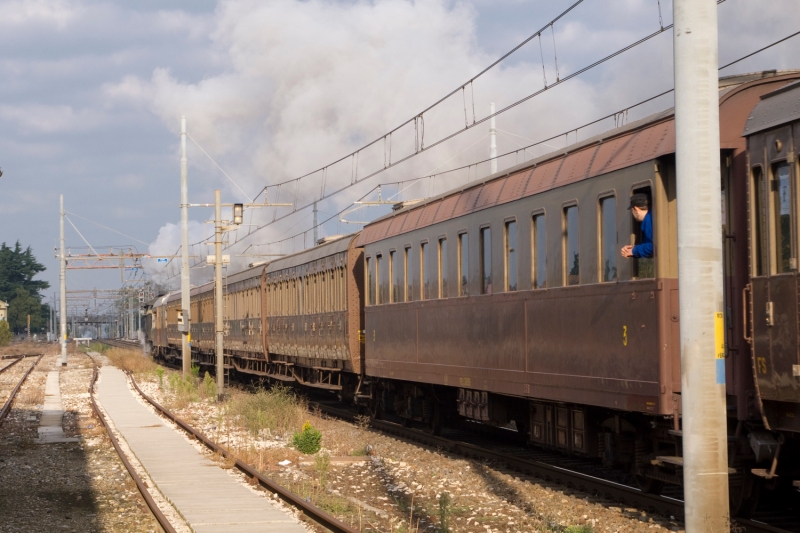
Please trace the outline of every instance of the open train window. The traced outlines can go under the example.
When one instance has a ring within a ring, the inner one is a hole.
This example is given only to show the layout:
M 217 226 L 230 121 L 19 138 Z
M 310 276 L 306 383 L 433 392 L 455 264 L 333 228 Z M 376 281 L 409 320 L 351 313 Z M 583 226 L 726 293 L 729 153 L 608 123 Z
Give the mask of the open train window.
M 773 206 L 775 221 L 775 257 L 776 273 L 789 272 L 797 268 L 796 261 L 792 249 L 792 232 L 793 224 L 792 193 L 794 189 L 790 174 L 790 168 L 788 162 L 782 162 L 773 166 L 773 177 L 772 188 L 774 193 Z
M 517 261 L 517 225 L 516 221 L 508 221 L 505 223 L 504 240 L 505 276 L 505 291 L 517 291 L 517 272 L 518 268 Z
M 616 199 L 614 195 L 601 198 L 599 202 L 600 216 L 599 215 L 600 261 L 599 268 L 600 266 L 599 279 L 603 282 L 617 281 L 617 232 Z
M 544 214 L 536 214 L 532 216 L 532 224 L 531 233 L 532 241 L 531 245 L 532 257 L 532 287 L 535 289 L 546 288 L 546 219 Z
M 768 240 L 765 233 L 767 227 L 766 220 L 766 215 L 767 211 L 764 178 L 762 168 L 759 166 L 752 169 L 752 205 L 751 209 L 753 224 L 753 266 L 755 276 L 761 276 L 767 273 L 765 245 Z
M 430 299 L 431 297 L 430 263 L 428 254 L 429 250 L 428 242 L 422 242 L 420 246 L 420 263 L 421 285 L 421 299 Z
M 447 267 L 448 267 L 447 260 L 447 238 L 439 238 L 438 255 L 438 298 L 446 298 L 448 294 L 447 289 L 448 274 Z
M 566 285 L 578 285 L 580 281 L 579 246 L 579 230 L 578 205 L 572 205 L 564 208 L 563 213 L 563 262 L 564 278 L 566 281 Z
M 390 289 L 390 301 L 393 303 L 397 303 L 402 301 L 401 297 L 401 293 L 404 289 L 404 282 L 402 277 L 403 271 L 400 261 L 400 254 L 393 250 L 394 251 L 390 251 L 390 280 L 391 284 Z
M 374 283 L 374 275 L 372 271 L 372 263 L 370 257 L 366 257 L 365 262 L 366 281 L 367 290 L 367 294 L 366 305 L 373 305 L 375 301 L 375 297 L 374 294 L 375 290 Z
M 410 267 L 412 259 L 412 250 L 410 246 L 406 246 L 404 252 L 404 266 L 403 264 L 404 271 L 403 275 L 405 282 L 406 287 L 405 294 L 405 301 L 413 301 L 413 281 L 412 276 L 409 275 L 410 271 Z
M 480 263 L 481 267 L 481 294 L 492 294 L 492 273 L 491 250 L 491 227 L 485 227 L 480 229 L 480 253 L 481 259 Z
M 387 302 L 386 293 L 388 278 L 386 265 L 382 255 L 378 254 L 376 257 L 377 279 L 376 304 L 382 304 Z
M 469 234 L 465 232 L 458 235 L 458 256 L 459 296 L 469 296 L 469 291 L 468 283 L 469 279 Z
M 654 257 L 643 258 L 645 257 L 635 258 L 631 258 L 632 264 L 632 279 L 646 279 L 655 277 L 655 262 Z M 638 221 L 631 214 L 631 228 L 630 245 L 642 244 L 644 236 L 642 230 L 643 223 Z M 653 212 L 653 204 L 651 190 L 649 186 L 637 188 L 632 190 L 631 195 L 643 193 L 647 196 L 650 216 L 651 224 L 655 223 Z

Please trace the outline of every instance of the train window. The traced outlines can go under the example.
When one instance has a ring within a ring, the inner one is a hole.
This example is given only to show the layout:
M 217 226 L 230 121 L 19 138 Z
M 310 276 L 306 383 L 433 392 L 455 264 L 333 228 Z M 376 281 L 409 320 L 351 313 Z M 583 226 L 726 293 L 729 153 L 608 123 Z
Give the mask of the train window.
M 403 301 L 404 282 L 403 275 L 404 270 L 401 261 L 401 255 L 395 251 L 391 251 L 390 254 L 391 267 L 392 271 L 391 278 L 392 283 L 391 290 L 391 301 L 394 303 L 398 303 Z
M 404 301 L 413 301 L 413 281 L 412 276 L 409 275 L 412 258 L 412 251 L 411 247 L 406 247 L 404 254 L 404 266 L 403 275 L 405 282 L 406 288 Z
M 616 215 L 616 200 L 614 196 L 611 196 L 600 199 L 600 279 L 604 282 L 616 281 L 617 277 L 617 238 Z
M 532 216 L 532 229 L 531 233 L 532 239 L 531 247 L 532 253 L 532 287 L 535 289 L 546 287 L 546 221 L 544 213 Z
M 468 282 L 469 278 L 469 238 L 468 233 L 461 233 L 459 236 L 458 245 L 459 293 L 460 296 L 468 296 L 469 294 Z
M 648 258 L 630 258 L 633 262 L 633 279 L 651 278 L 655 278 L 655 262 L 653 256 Z M 631 214 L 632 227 L 631 244 L 634 245 L 643 242 L 643 236 L 641 228 L 642 224 L 634 219 Z M 650 187 L 643 187 L 632 190 L 632 194 L 642 193 L 647 195 L 651 216 L 651 223 L 654 223 L 653 216 L 653 205 L 651 191 Z
M 505 257 L 505 291 L 517 291 L 517 226 L 516 221 L 508 221 L 505 225 L 504 239 Z
M 765 223 L 766 208 L 763 173 L 761 167 L 754 167 L 753 172 L 752 190 L 753 194 L 752 219 L 754 224 L 753 229 L 754 234 L 753 239 L 754 246 L 753 261 L 756 276 L 765 275 L 767 271 L 766 260 L 766 255 L 764 252 L 764 246 L 767 241 L 764 233 L 767 226 Z
M 564 208 L 563 235 L 563 248 L 564 252 L 563 261 L 564 278 L 566 281 L 566 285 L 576 285 L 580 283 L 579 260 L 579 228 L 578 207 L 575 205 Z
M 377 294 L 377 304 L 384 304 L 388 302 L 388 268 L 381 254 L 376 256 L 377 266 L 377 279 L 378 283 Z
M 422 242 L 420 249 L 420 261 L 421 283 L 421 299 L 427 299 L 431 298 L 430 285 L 430 263 L 428 253 L 429 247 L 427 242 Z
M 375 300 L 374 295 L 374 277 L 371 266 L 372 266 L 371 258 L 367 256 L 365 266 L 366 278 L 365 283 L 367 287 L 366 296 L 366 305 L 373 305 Z
M 792 207 L 791 196 L 793 188 L 790 182 L 790 169 L 788 163 L 782 162 L 773 167 L 775 197 L 774 201 L 775 223 L 776 273 L 788 272 L 796 268 L 793 260 L 791 235 L 792 231 Z
M 486 227 L 480 229 L 480 253 L 481 259 L 480 263 L 481 267 L 481 294 L 492 294 L 492 273 L 491 250 L 491 227 Z
M 447 287 L 448 272 L 447 270 L 448 266 L 447 259 L 447 239 L 444 238 L 439 239 L 438 260 L 438 273 L 439 271 L 438 279 L 439 283 L 438 296 L 440 298 L 445 298 L 448 296 Z

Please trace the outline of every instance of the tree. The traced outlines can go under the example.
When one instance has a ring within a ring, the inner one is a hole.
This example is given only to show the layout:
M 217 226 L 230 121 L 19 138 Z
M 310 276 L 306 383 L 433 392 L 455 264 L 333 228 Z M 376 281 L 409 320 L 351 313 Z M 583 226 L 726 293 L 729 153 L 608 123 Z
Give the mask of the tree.
M 0 244 L 0 300 L 9 301 L 15 297 L 17 288 L 22 288 L 29 294 L 39 299 L 39 291 L 45 290 L 51 286 L 46 281 L 33 279 L 37 274 L 44 271 L 45 267 L 35 259 L 29 246 L 23 251 L 21 244 L 18 240 L 13 248 L 9 248 L 5 243 Z
M 11 340 L 12 340 L 13 336 L 10 330 L 8 323 L 4 320 L 0 320 L 0 347 L 8 345 Z
M 16 333 L 21 333 L 27 330 L 27 325 L 28 315 L 30 315 L 31 325 L 31 332 L 39 331 L 44 324 L 41 314 L 41 304 L 38 298 L 28 293 L 25 289 L 18 287 L 13 298 L 9 303 L 8 316 L 9 327 Z

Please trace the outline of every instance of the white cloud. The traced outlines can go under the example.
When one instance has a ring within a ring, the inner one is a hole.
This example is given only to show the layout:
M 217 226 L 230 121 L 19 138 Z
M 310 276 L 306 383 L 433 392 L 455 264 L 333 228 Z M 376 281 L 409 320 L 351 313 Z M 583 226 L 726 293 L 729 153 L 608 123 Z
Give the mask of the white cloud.
M 68 105 L 46 105 L 30 104 L 28 105 L 0 105 L 0 119 L 17 123 L 22 132 L 32 134 L 44 133 L 73 132 L 91 130 L 106 123 L 101 109 L 89 108 L 76 110 Z

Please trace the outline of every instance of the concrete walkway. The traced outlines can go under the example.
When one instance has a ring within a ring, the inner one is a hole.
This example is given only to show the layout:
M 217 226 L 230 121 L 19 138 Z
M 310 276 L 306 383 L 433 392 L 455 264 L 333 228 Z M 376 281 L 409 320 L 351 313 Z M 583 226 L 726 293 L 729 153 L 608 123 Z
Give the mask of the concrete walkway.
M 59 371 L 50 371 L 47 376 L 45 388 L 45 397 L 42 414 L 39 424 L 38 433 L 39 437 L 33 441 L 37 444 L 63 443 L 70 442 L 79 442 L 80 438 L 67 438 L 64 433 L 62 425 L 64 412 L 60 392 Z
M 295 519 L 276 507 L 267 499 L 252 492 L 199 452 L 178 432 L 164 425 L 161 419 L 140 403 L 129 388 L 124 373 L 115 367 L 103 366 L 100 372 L 100 379 L 97 385 L 97 398 L 130 448 L 165 498 L 171 502 L 196 533 L 307 532 Z

